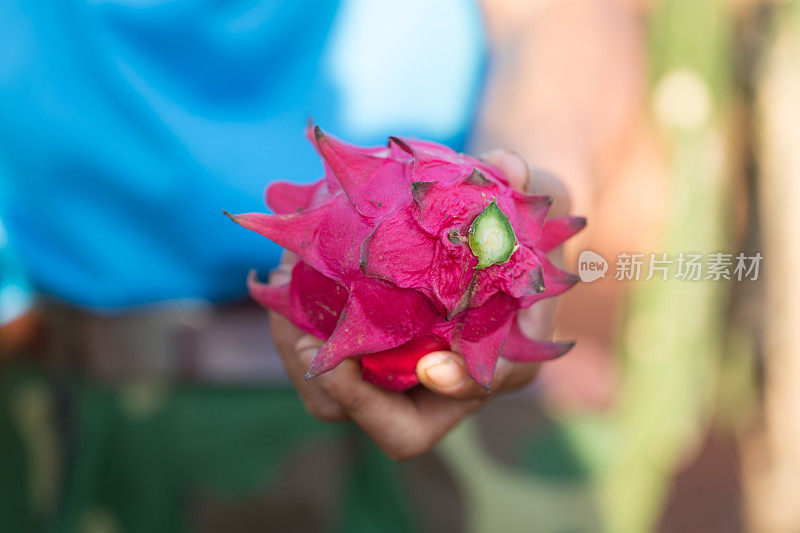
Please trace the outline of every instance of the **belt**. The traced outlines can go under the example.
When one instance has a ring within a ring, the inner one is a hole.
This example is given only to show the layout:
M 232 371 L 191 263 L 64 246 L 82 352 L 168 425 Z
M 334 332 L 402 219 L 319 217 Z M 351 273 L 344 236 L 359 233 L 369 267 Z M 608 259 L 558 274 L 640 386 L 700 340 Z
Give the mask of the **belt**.
M 216 306 L 203 302 L 173 302 L 153 309 L 111 314 L 100 314 L 56 302 L 44 302 L 43 307 L 47 336 L 44 346 L 46 362 L 67 371 L 77 371 L 90 377 L 113 382 L 143 379 L 164 379 L 237 384 L 283 382 L 287 379 L 270 335 L 267 312 L 249 301 Z

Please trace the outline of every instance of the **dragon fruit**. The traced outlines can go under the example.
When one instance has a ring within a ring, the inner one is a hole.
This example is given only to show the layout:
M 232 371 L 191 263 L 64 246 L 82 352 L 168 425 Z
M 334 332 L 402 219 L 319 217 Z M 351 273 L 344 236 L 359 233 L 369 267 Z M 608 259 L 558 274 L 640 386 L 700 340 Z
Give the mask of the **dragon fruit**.
M 545 218 L 553 199 L 543 195 L 526 195 L 513 190 L 498 168 L 431 142 L 390 137 L 387 147 L 362 148 L 347 144 L 314 127 L 306 132 L 324 161 L 325 178 L 306 186 L 277 181 L 268 188 L 265 201 L 275 214 L 252 213 L 229 216 L 241 226 L 257 232 L 294 253 L 297 257 L 289 284 L 278 286 L 262 284 L 252 271 L 248 279 L 249 294 L 262 305 L 287 317 L 301 330 L 327 340 L 309 365 L 308 379 L 333 369 L 346 358 L 360 358 L 365 380 L 387 389 L 401 391 L 417 384 L 416 363 L 425 353 L 449 348 L 462 354 L 470 377 L 488 389 L 499 357 L 521 362 L 535 362 L 555 358 L 567 352 L 574 343 L 529 340 L 516 322 L 517 311 L 568 290 L 579 278 L 555 267 L 546 254 L 586 225 L 582 217 Z

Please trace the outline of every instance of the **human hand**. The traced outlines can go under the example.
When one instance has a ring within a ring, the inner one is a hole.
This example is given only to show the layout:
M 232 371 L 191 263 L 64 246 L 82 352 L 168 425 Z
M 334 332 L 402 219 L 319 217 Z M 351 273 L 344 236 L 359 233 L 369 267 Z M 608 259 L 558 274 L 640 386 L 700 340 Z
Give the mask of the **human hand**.
M 353 420 L 390 457 L 397 460 L 409 459 L 428 451 L 451 429 L 493 395 L 522 387 L 532 381 L 538 369 L 538 364 L 515 363 L 501 358 L 498 362 L 490 393 L 473 381 L 468 374 L 462 356 L 452 351 L 438 351 L 423 356 L 418 363 L 416 371 L 423 387 L 400 393 L 383 390 L 363 380 L 358 362 L 348 359 L 334 369 L 307 381 L 304 377 L 312 359 L 324 342 L 295 328 L 285 317 L 270 312 L 272 335 L 289 376 L 298 391 L 307 410 L 315 417 L 327 421 Z M 485 155 L 484 160 L 499 167 L 513 187 L 525 192 L 551 195 L 554 199 L 551 210 L 554 217 L 566 214 L 569 208 L 566 190 L 556 178 L 544 173 L 531 173 L 521 157 L 509 151 L 496 151 Z M 532 337 L 541 338 L 547 335 L 554 303 L 551 298 L 522 311 L 519 322 L 523 332 Z M 279 268 L 271 274 L 270 283 L 281 284 L 288 282 L 294 258 L 288 253 Z

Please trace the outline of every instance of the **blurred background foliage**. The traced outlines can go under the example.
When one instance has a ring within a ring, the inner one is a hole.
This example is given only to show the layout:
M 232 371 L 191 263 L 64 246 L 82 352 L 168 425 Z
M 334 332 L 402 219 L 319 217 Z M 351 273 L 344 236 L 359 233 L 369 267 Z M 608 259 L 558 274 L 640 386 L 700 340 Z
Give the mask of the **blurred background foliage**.
M 634 283 L 622 289 L 615 311 L 616 334 L 610 344 L 617 386 L 606 405 L 576 407 L 569 402 L 544 402 L 551 423 L 529 440 L 518 461 L 529 474 L 523 482 L 503 466 L 481 476 L 498 487 L 528 486 L 503 499 L 504 490 L 474 483 L 476 524 L 503 524 L 502 531 L 728 531 L 787 532 L 800 530 L 800 517 L 797 509 L 798 445 L 797 281 L 793 277 L 798 259 L 797 207 L 800 200 L 797 144 L 800 140 L 800 1 L 663 0 L 647 3 L 649 85 L 645 123 L 638 134 L 656 136 L 667 186 L 655 189 L 664 196 L 641 196 L 658 214 L 657 231 L 645 238 L 648 248 L 637 251 L 665 253 L 674 258 L 681 252 L 714 251 L 765 255 L 759 282 L 677 281 L 673 264 L 670 279 Z M 557 324 L 580 339 L 587 317 L 569 316 L 577 304 L 604 297 L 583 287 L 569 296 Z M 607 258 L 632 250 L 590 231 L 569 250 L 574 258 L 584 248 L 599 250 Z M 454 433 L 443 448 L 469 472 L 477 460 L 468 449 L 471 426 Z M 545 389 L 570 386 L 556 374 L 551 384 L 545 368 Z M 616 203 L 618 217 L 629 221 L 631 207 Z M 527 492 L 526 519 L 519 521 L 521 492 Z

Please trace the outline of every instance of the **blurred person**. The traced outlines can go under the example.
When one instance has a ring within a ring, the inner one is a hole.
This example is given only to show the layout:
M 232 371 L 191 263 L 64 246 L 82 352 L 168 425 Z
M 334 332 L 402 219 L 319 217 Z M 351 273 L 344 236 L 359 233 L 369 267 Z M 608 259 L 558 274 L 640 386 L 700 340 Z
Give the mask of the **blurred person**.
M 567 1 L 556 8 L 497 1 L 484 6 L 500 60 L 487 71 L 505 82 L 498 89 L 490 80 L 484 113 L 478 116 L 487 74 L 485 29 L 477 3 L 465 1 L 383 3 L 354 0 L 347 2 L 146 2 L 109 1 L 59 4 L 8 2 L 0 6 L 0 19 L 7 21 L 0 64 L 0 209 L 25 270 L 40 297 L 49 335 L 43 353 L 50 376 L 49 417 L 62 448 L 56 483 L 60 496 L 48 511 L 61 529 L 110 526 L 136 531 L 286 528 L 317 529 L 331 523 L 348 530 L 405 529 L 442 520 L 442 509 L 429 504 L 420 517 L 411 508 L 419 503 L 399 474 L 407 469 L 385 459 L 419 456 L 488 398 L 468 377 L 458 354 L 439 351 L 422 359 L 417 369 L 424 387 L 408 395 L 389 394 L 362 382 L 352 362 L 307 383 L 301 376 L 319 343 L 277 316 L 270 333 L 265 313 L 245 301 L 244 278 L 251 267 L 266 271 L 278 264 L 279 249 L 228 222 L 220 211 L 261 211 L 263 187 L 274 178 L 306 183 L 321 175 L 320 164 L 301 132 L 308 115 L 342 139 L 378 145 L 389 135 L 412 135 L 446 143 L 457 150 L 505 146 L 562 174 L 581 209 L 591 205 L 590 169 L 599 145 L 620 133 L 629 108 L 635 55 L 605 62 L 597 50 L 625 51 L 635 38 L 628 9 L 612 1 Z M 487 154 L 518 186 L 556 197 L 555 210 L 568 210 L 566 189 L 549 177 L 529 178 L 523 159 L 507 151 Z M 500 365 L 493 393 L 526 385 L 537 373 L 534 365 Z M 585 40 L 568 46 L 569 65 L 547 44 L 579 33 Z M 546 334 L 548 320 L 540 308 L 528 314 L 531 333 Z M 323 421 L 353 420 L 370 439 L 348 425 L 323 424 L 304 414 L 304 409 Z M 437 460 L 427 455 L 408 467 L 430 471 Z M 534 34 L 522 23 L 533 16 L 539 21 Z M 0 517 L 0 530 L 15 530 L 11 519 Z M 459 518 L 445 513 L 452 528 Z

